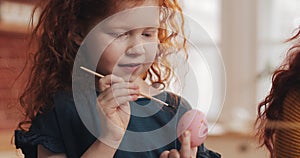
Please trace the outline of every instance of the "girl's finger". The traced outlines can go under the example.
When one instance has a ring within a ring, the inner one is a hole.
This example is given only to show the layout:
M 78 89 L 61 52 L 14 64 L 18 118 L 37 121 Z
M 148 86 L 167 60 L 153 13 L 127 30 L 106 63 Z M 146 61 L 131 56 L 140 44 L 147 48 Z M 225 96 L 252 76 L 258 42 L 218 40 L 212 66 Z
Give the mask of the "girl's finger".
M 169 158 L 180 158 L 180 153 L 177 151 L 179 150 L 173 149 L 171 150 L 170 151 L 168 157 Z
M 124 96 L 109 100 L 97 100 L 98 105 L 107 113 L 107 112 L 109 113 L 115 111 L 116 108 L 124 104 L 126 104 L 131 101 L 135 101 L 138 97 L 137 95 L 131 95 L 133 96 L 129 95 L 131 96 Z
M 120 83 L 116 83 L 112 85 L 111 84 L 111 88 L 114 90 L 125 89 L 137 89 L 140 87 L 135 83 L 126 82 L 122 82 Z
M 116 76 L 111 74 L 111 75 L 104 76 L 103 78 L 100 78 L 98 82 L 99 82 L 99 87 L 100 91 L 104 91 L 105 89 L 109 87 L 113 84 L 116 83 L 120 83 L 125 81 L 120 77 L 118 77 Z
M 118 82 L 120 83 L 115 83 L 111 85 L 107 85 L 103 86 L 102 87 L 100 91 L 102 93 L 110 88 L 114 91 L 112 92 L 115 93 L 115 92 L 120 90 L 121 89 L 139 89 L 139 87 L 136 83 L 124 82 Z
M 168 158 L 169 154 L 170 151 L 166 151 L 162 152 L 159 158 Z
M 112 89 L 108 89 L 105 93 L 104 91 L 103 94 L 99 95 L 99 100 L 102 99 L 108 100 L 115 99 L 119 97 L 134 95 L 139 95 L 139 93 L 140 93 L 138 89 L 120 89 L 116 90 Z
M 117 89 L 109 88 L 100 93 L 100 94 L 97 98 L 98 101 L 106 102 L 112 100 L 116 99 L 116 98 L 124 96 L 139 95 L 139 89 L 135 87 L 134 89 L 128 89 L 128 85 L 126 88 L 121 89 Z
M 118 107 L 126 114 L 130 116 L 131 112 L 131 109 L 129 104 L 123 104 Z
M 131 96 L 126 96 L 118 97 L 112 101 L 116 102 L 115 103 L 116 107 L 120 106 L 127 103 L 131 101 L 134 101 L 138 98 L 137 95 L 129 95 Z
M 191 156 L 191 150 L 190 135 L 190 131 L 184 131 L 183 135 L 180 137 L 182 137 L 181 141 L 182 140 L 180 152 L 180 157 L 185 158 L 190 158 Z
M 191 153 L 192 157 L 195 157 L 196 158 L 198 147 L 193 147 L 195 148 L 191 148 Z

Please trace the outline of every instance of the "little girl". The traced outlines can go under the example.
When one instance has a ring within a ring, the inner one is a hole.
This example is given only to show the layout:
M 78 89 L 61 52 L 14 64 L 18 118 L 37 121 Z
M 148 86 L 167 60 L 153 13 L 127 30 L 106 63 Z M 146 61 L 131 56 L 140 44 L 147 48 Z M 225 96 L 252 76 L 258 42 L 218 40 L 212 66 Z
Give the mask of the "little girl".
M 163 90 L 167 87 L 172 77 L 172 63 L 167 60 L 168 55 L 184 52 L 186 40 L 183 31 L 183 16 L 181 8 L 176 0 L 46 0 L 42 0 L 39 6 L 42 10 L 39 20 L 33 31 L 32 39 L 36 39 L 38 46 L 33 62 L 30 78 L 24 91 L 20 98 L 20 103 L 23 107 L 26 119 L 19 124 L 19 129 L 15 131 L 15 143 L 17 148 L 21 148 L 25 156 L 30 158 L 39 157 L 107 157 L 151 157 L 156 158 L 185 157 L 218 158 L 220 155 L 201 146 L 192 148 L 190 144 L 190 132 L 186 131 L 180 136 L 181 142 L 177 139 L 176 132 L 177 123 L 180 118 L 191 106 L 181 97 Z M 82 106 L 78 105 L 78 93 L 76 87 L 77 80 L 72 77 L 73 69 L 76 75 L 80 66 L 86 66 L 102 75 L 93 85 L 96 98 L 87 102 L 80 102 Z M 86 121 L 82 113 L 93 116 L 96 112 L 95 124 Z M 81 107 L 87 107 L 92 103 L 96 108 L 88 113 L 82 112 Z M 165 102 L 170 106 L 165 106 L 154 100 L 150 100 L 149 95 Z M 180 12 L 180 22 L 176 19 L 175 12 Z M 78 62 L 86 65 L 78 65 L 77 61 L 85 60 L 89 62 Z M 181 33 L 184 40 L 176 40 Z M 30 127 L 24 128 L 29 121 Z M 134 9 L 127 12 L 128 9 Z

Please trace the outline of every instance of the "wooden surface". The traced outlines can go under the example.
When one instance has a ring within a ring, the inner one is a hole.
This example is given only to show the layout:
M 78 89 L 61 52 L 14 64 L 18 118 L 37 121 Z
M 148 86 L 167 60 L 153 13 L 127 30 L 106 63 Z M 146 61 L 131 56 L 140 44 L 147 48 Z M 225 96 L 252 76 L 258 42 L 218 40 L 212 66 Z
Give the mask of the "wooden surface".
M 6 130 L 1 130 L 0 135 L 0 158 L 21 158 L 24 156 L 21 153 L 21 151 L 16 149 L 12 141 L 13 135 L 14 133 L 12 129 L 8 129 Z
M 258 142 L 256 138 L 252 135 L 249 133 L 250 134 L 240 133 L 225 133 L 225 134 L 213 136 L 209 136 L 205 142 L 205 146 L 210 149 L 219 153 L 222 155 L 222 158 L 268 158 L 268 153 L 266 149 L 264 148 L 258 148 Z

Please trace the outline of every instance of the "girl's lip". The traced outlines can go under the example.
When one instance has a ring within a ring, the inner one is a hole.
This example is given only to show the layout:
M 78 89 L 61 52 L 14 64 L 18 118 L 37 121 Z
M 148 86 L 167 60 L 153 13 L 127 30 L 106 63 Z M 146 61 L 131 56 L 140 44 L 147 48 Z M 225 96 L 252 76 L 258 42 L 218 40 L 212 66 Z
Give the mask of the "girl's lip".
M 124 71 L 131 73 L 133 72 L 140 67 L 141 64 L 139 63 L 131 63 L 127 64 L 118 64 L 120 68 L 121 67 Z
M 130 63 L 126 64 L 117 64 L 121 67 L 133 67 L 141 65 L 140 63 Z

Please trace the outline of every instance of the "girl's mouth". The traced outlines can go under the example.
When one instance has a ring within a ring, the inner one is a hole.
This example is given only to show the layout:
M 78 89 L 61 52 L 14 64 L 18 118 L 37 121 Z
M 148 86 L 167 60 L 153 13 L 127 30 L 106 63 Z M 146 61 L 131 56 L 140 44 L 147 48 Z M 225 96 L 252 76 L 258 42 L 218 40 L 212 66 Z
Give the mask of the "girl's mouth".
M 127 64 L 118 64 L 119 67 L 123 70 L 129 73 L 132 73 L 133 72 L 141 66 L 141 63 L 129 63 Z

